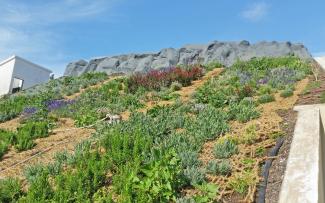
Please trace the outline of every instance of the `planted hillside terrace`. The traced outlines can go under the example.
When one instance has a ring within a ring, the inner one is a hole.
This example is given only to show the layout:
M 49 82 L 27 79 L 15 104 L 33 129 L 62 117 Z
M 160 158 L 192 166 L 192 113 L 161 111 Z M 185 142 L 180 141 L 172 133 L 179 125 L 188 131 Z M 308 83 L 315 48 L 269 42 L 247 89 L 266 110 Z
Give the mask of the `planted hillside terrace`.
M 311 73 L 310 64 L 295 57 L 283 57 L 281 58 L 258 58 L 245 62 L 239 61 L 229 68 L 223 69 L 217 63 L 180 68 L 175 68 L 112 79 L 95 88 L 87 88 L 71 100 L 52 101 L 56 95 L 43 98 L 41 94 L 35 93 L 34 97 L 42 97 L 37 105 L 32 104 L 21 106 L 16 116 L 23 112 L 23 108 L 35 108 L 26 111 L 16 132 L 1 131 L 0 146 L 4 146 L 3 155 L 13 146 L 15 148 L 21 129 L 37 129 L 46 122 L 48 127 L 33 131 L 32 140 L 40 137 L 48 131 L 55 130 L 60 119 L 73 118 L 76 129 L 91 128 L 96 130 L 88 139 L 76 141 L 74 150 L 57 152 L 52 158 L 50 163 L 33 164 L 26 167 L 23 174 L 13 174 L 0 181 L 0 200 L 4 202 L 178 202 L 208 202 L 228 200 L 236 201 L 243 200 L 253 203 L 260 178 L 260 167 L 267 158 L 267 152 L 275 143 L 276 138 L 284 134 L 278 127 L 281 121 L 276 112 L 283 108 L 291 108 L 308 82 L 305 78 Z M 129 116 L 117 123 L 105 122 L 108 113 L 122 115 L 126 112 L 130 112 Z M 74 133 L 73 129 L 66 129 L 70 134 Z M 7 102 L 12 98 L 6 98 L 1 102 Z M 23 133 L 32 134 L 27 130 Z M 57 133 L 49 136 L 59 136 Z M 77 81 L 79 78 L 70 78 Z M 87 77 L 94 76 L 89 73 Z

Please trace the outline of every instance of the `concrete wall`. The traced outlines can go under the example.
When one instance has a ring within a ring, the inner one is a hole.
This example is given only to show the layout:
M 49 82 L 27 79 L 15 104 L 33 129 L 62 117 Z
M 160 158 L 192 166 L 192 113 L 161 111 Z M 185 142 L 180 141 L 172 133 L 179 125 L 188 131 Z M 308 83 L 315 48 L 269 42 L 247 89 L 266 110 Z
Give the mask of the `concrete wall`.
M 6 62 L 2 64 L 0 64 L 0 96 L 6 94 L 8 94 L 10 89 L 11 84 L 12 76 L 15 60 L 13 59 L 11 60 Z
M 324 203 L 324 165 L 325 161 L 324 148 L 324 126 L 323 126 L 325 119 L 325 105 L 319 105 L 314 105 L 295 106 L 294 110 L 298 111 L 298 116 L 288 159 L 284 178 L 282 183 L 279 201 L 279 203 L 298 203 L 302 202 L 311 203 Z
M 15 61 L 15 65 L 14 67 L 10 89 L 11 89 L 13 84 L 12 84 L 14 76 L 15 77 L 24 80 L 23 87 L 23 89 L 25 89 L 33 86 L 39 84 L 44 83 L 49 81 L 49 76 L 50 78 L 51 71 L 47 70 L 29 62 L 18 57 L 17 57 Z

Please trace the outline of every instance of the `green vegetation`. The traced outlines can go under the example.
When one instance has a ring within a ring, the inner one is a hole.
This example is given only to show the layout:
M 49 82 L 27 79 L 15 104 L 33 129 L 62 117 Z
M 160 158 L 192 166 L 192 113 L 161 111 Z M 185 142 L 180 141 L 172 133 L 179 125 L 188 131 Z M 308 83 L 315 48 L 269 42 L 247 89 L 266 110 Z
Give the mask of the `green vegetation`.
M 261 95 L 258 99 L 258 103 L 263 104 L 263 103 L 267 103 L 271 102 L 275 100 L 274 96 L 269 94 L 263 94 L 265 95 Z
M 293 94 L 294 93 L 292 88 L 287 88 L 281 92 L 280 95 L 281 97 L 286 98 L 292 96 Z
M 231 181 L 230 179 L 229 185 L 230 187 L 240 194 L 244 195 L 247 191 L 249 186 L 254 184 L 255 180 L 254 179 L 254 175 L 252 172 L 248 171 L 245 172 L 241 174 L 236 174 L 235 176 Z
M 230 129 L 229 121 L 234 120 L 244 123 L 260 116 L 258 105 L 262 102 L 255 97 L 270 97 L 278 91 L 293 85 L 309 73 L 308 64 L 294 57 L 256 59 L 246 62 L 238 62 L 224 71 L 222 75 L 210 79 L 196 91 L 191 102 L 182 102 L 175 93 L 182 87 L 190 85 L 192 81 L 201 77 L 204 71 L 222 66 L 217 63 L 201 66 L 177 68 L 112 80 L 98 87 L 85 90 L 73 101 L 58 101 L 64 95 L 73 94 L 81 89 L 98 83 L 108 77 L 103 74 L 88 74 L 75 78 L 67 77 L 52 81 L 43 87 L 35 88 L 42 91 L 28 92 L 0 99 L 0 119 L 3 121 L 27 112 L 23 123 L 16 132 L 0 131 L 0 155 L 4 155 L 10 145 L 21 151 L 34 147 L 34 139 L 48 136 L 50 130 L 57 118 L 71 117 L 77 126 L 93 126 L 96 131 L 91 138 L 76 145 L 73 154 L 65 151 L 56 154 L 54 163 L 46 165 L 36 165 L 25 168 L 25 176 L 29 186 L 25 193 L 17 180 L 9 180 L 0 181 L 0 200 L 14 202 L 136 202 L 214 202 L 220 186 L 207 183 L 206 173 L 225 176 L 230 180 L 228 186 L 241 194 L 246 193 L 249 186 L 253 185 L 256 181 L 251 170 L 255 160 L 251 159 L 241 160 L 244 167 L 244 172 L 232 171 L 232 160 L 239 152 L 237 144 L 252 145 L 258 139 L 255 126 L 249 127 L 243 136 L 236 141 L 229 136 L 224 136 Z M 199 158 L 204 142 L 218 139 L 213 151 L 216 160 L 209 162 L 206 168 Z M 115 124 L 97 122 L 108 114 L 119 114 L 126 111 L 131 113 L 129 119 Z M 174 100 L 173 104 L 166 106 L 155 106 L 144 113 L 136 111 L 144 106 L 144 102 L 151 101 Z M 190 198 L 181 197 L 180 191 L 184 188 L 196 189 L 199 193 Z M 258 148 L 255 152 L 257 156 L 263 156 L 266 149 Z
M 213 174 L 216 175 L 223 175 L 225 176 L 230 174 L 232 169 L 229 160 L 225 160 L 217 161 L 213 160 L 209 162 L 208 161 L 207 170 L 208 172 Z
M 7 152 L 10 145 L 10 144 L 14 142 L 15 138 L 15 134 L 11 132 L 4 130 L 0 129 L 0 161 L 2 157 L 6 152 Z
M 232 155 L 237 153 L 238 151 L 238 149 L 236 143 L 234 141 L 227 139 L 223 140 L 218 141 L 214 147 L 214 153 L 215 157 L 220 159 L 227 158 L 231 157 Z
M 325 92 L 322 92 L 320 96 L 320 101 L 321 103 L 325 103 Z

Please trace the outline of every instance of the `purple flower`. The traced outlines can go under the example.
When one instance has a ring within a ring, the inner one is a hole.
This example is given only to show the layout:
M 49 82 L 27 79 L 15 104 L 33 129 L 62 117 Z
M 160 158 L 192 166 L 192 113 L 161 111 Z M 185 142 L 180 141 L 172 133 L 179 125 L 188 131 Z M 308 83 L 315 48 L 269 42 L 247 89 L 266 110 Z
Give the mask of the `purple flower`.
M 27 107 L 23 110 L 23 114 L 26 115 L 32 115 L 36 113 L 37 112 L 37 108 L 35 107 Z
M 51 101 L 47 101 L 46 104 L 49 111 L 51 111 L 61 108 L 65 106 L 70 105 L 76 102 L 74 101 L 76 100 L 49 100 Z

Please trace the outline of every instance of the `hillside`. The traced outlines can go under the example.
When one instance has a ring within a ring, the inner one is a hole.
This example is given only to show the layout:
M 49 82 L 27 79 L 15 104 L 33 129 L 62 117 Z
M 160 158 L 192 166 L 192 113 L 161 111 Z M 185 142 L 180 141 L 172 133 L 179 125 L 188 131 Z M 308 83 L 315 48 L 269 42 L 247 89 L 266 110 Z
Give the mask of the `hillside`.
M 178 65 L 187 65 L 201 63 L 205 64 L 217 61 L 224 65 L 226 67 L 233 65 L 238 60 L 242 60 L 246 61 L 255 57 L 278 57 L 292 55 L 305 59 L 312 60 L 311 56 L 306 48 L 302 44 L 287 42 L 264 42 L 259 42 L 255 44 L 251 44 L 247 41 L 233 42 L 224 42 L 214 41 L 207 44 L 194 44 L 186 45 L 179 49 L 171 48 L 163 49 L 157 53 L 135 54 L 130 54 L 108 57 L 96 58 L 89 61 L 81 60 L 68 64 L 64 74 L 68 76 L 77 76 L 83 73 L 95 71 L 96 72 L 105 72 L 108 74 L 120 73 L 129 74 L 137 72 L 146 72 L 152 69 L 157 69 L 175 66 Z
M 0 202 L 166 202 L 255 202 L 262 180 L 261 170 L 266 160 L 273 160 L 269 153 L 280 139 L 289 139 L 292 135 L 289 129 L 293 127 L 284 123 L 294 123 L 294 118 L 285 117 L 284 112 L 291 111 L 296 102 L 305 103 L 319 102 L 319 88 L 324 88 L 324 74 L 319 75 L 320 81 L 314 81 L 317 70 L 313 62 L 293 56 L 257 58 L 246 61 L 237 61 L 226 69 L 222 64 L 214 62 L 202 65 L 198 64 L 152 71 L 124 76 L 108 76 L 104 73 L 87 73 L 77 77 L 66 77 L 52 81 L 35 89 L 0 99 L 0 190 Z M 270 179 L 276 179 L 284 172 L 271 170 Z M 277 193 L 273 184 L 267 190 L 268 194 Z M 276 196 L 268 195 L 269 202 L 277 202 Z M 290 148 L 290 142 L 283 145 Z M 279 156 L 286 156 L 281 151 Z M 279 164 L 275 158 L 275 165 Z

